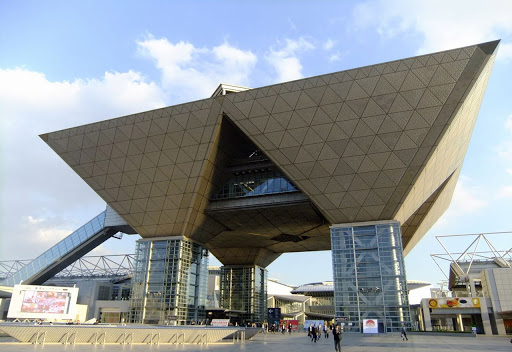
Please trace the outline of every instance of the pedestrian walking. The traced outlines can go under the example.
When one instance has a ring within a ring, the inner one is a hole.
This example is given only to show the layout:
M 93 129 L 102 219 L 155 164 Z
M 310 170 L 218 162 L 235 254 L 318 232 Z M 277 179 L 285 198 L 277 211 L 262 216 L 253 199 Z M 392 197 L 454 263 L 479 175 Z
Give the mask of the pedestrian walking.
M 402 336 L 403 341 L 408 341 L 408 338 L 407 337 L 405 325 L 402 325 L 401 334 L 401 338 Z
M 316 344 L 317 340 L 317 330 L 316 326 L 313 325 L 311 333 L 312 333 L 312 342 L 313 340 Z
M 337 352 L 341 352 L 341 341 L 342 337 L 341 334 L 342 334 L 339 326 L 335 326 L 333 330 L 333 334 L 335 350 Z

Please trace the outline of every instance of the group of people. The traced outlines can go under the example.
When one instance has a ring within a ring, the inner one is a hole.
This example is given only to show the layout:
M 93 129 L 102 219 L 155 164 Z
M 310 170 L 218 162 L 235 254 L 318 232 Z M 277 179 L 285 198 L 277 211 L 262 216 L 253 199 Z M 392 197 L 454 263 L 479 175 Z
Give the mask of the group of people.
M 316 325 L 311 323 L 308 328 L 308 337 L 310 337 L 312 342 L 317 342 L 321 337 L 323 332 L 325 339 L 329 338 L 329 333 L 331 330 L 334 339 L 335 351 L 341 351 L 341 329 L 339 325 L 333 326 L 329 326 L 320 324 Z
M 308 328 L 308 337 L 310 337 L 312 342 L 317 342 L 321 337 L 322 333 L 324 334 L 325 338 L 328 338 L 329 334 L 329 329 L 332 330 L 333 326 L 329 327 L 325 324 L 322 328 L 322 324 L 314 325 L 316 324 L 310 324 Z
M 289 325 L 283 324 L 277 325 L 274 323 L 268 327 L 268 331 L 272 333 L 280 332 L 284 335 L 287 331 L 290 335 L 292 331 L 292 324 L 287 324 Z

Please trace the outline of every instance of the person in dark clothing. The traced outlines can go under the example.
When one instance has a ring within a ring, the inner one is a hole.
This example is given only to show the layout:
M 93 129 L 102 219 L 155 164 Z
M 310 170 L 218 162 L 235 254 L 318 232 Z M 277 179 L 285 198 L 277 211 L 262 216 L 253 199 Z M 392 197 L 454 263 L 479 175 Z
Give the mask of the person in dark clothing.
M 403 341 L 408 341 L 407 335 L 406 333 L 406 329 L 404 325 L 403 325 L 401 330 L 401 334 Z
M 311 335 L 312 333 L 312 342 L 313 340 L 316 344 L 317 340 L 317 329 L 314 325 L 312 328 Z
M 332 333 L 333 333 L 334 342 L 335 350 L 337 352 L 341 352 L 341 339 L 342 339 L 341 335 L 341 331 L 339 326 L 335 326 Z

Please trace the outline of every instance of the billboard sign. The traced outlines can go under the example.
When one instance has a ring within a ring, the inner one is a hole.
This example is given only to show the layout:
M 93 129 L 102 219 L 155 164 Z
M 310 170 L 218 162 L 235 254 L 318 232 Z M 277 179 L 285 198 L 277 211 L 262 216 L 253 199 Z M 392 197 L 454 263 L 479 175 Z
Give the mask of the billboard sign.
M 76 314 L 76 304 L 78 292 L 78 288 L 47 286 L 19 285 L 14 286 L 8 313 L 8 318 L 46 319 L 50 320 L 67 319 L 74 319 Z
M 211 324 L 211 326 L 223 327 L 227 327 L 229 324 L 230 319 L 212 319 Z
M 278 326 L 281 319 L 281 308 L 268 308 L 268 321 L 269 325 L 276 324 Z
M 378 320 L 376 319 L 363 319 L 363 333 L 376 334 L 378 333 Z
M 428 299 L 429 308 L 481 308 L 480 299 L 477 297 L 458 297 L 456 298 L 446 298 Z
M 282 327 L 283 325 L 288 332 L 289 325 L 291 325 L 291 331 L 295 332 L 298 331 L 298 327 L 299 323 L 298 320 L 282 320 L 281 319 L 280 324 Z

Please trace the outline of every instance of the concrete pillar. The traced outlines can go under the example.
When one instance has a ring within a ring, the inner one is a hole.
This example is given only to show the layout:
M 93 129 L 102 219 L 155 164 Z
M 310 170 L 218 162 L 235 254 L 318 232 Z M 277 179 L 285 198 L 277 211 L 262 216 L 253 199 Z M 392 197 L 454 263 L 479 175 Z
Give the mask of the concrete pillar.
M 421 331 L 425 331 L 424 322 L 423 324 L 424 319 L 423 317 L 421 305 L 420 306 L 417 310 L 417 314 L 419 323 L 418 330 Z
M 474 281 L 474 279 L 470 274 L 469 279 L 470 289 L 471 293 L 467 295 L 470 296 L 477 297 L 477 294 Z
M 482 298 L 481 300 L 480 298 L 481 310 L 481 316 L 485 335 L 492 335 L 492 327 L 491 329 L 490 319 L 488 311 L 488 306 L 486 300 L 487 299 Z
M 498 335 L 502 336 L 506 335 L 506 332 L 504 324 L 503 318 L 497 316 L 497 314 L 495 314 L 495 319 Z
M 428 299 L 422 299 L 421 304 L 421 308 L 423 319 L 423 324 L 424 330 L 422 331 L 432 331 L 432 326 L 430 312 L 428 304 Z
M 457 314 L 457 318 L 456 316 L 457 322 L 457 331 L 464 331 L 463 323 L 461 314 Z

